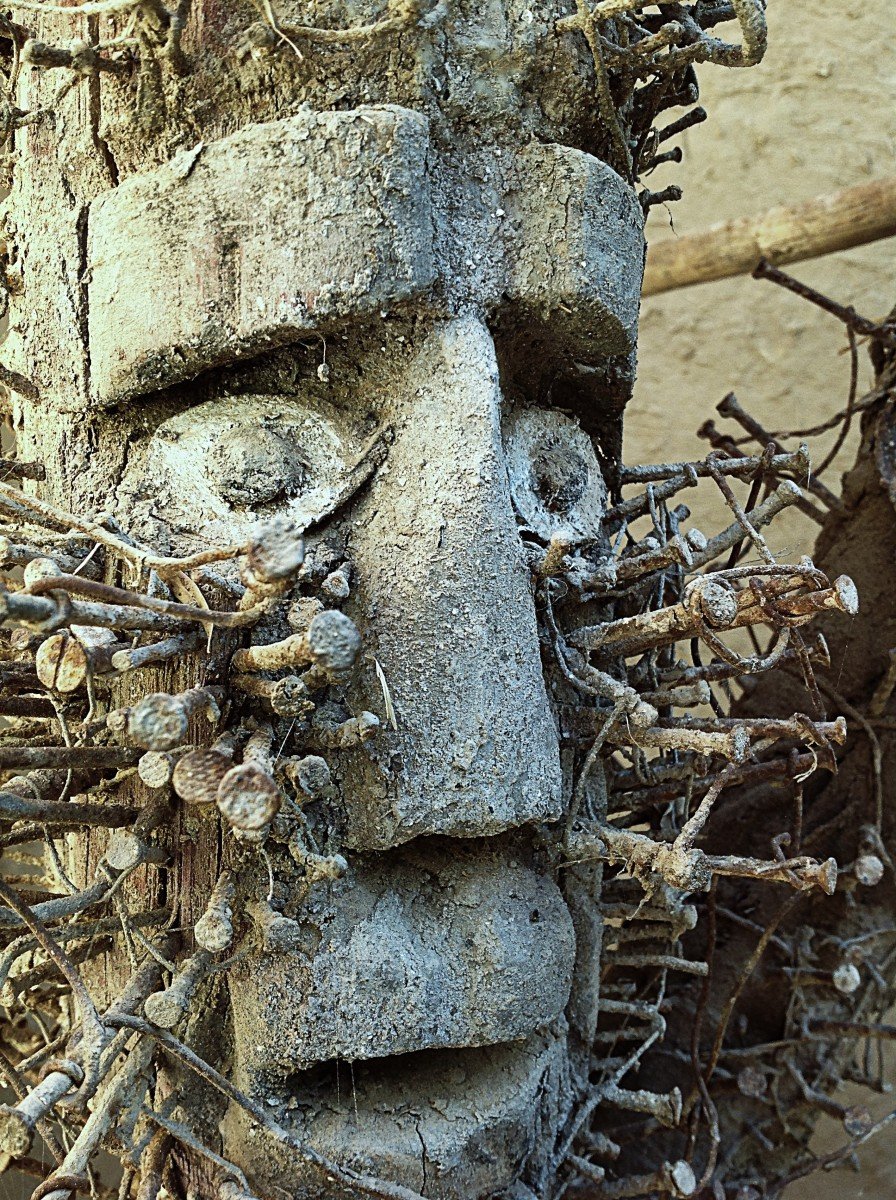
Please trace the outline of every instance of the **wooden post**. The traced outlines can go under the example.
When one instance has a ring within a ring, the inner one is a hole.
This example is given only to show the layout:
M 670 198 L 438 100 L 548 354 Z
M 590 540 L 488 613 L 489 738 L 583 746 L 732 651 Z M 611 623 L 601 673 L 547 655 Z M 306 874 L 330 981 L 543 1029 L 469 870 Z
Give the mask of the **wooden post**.
M 896 175 L 816 198 L 793 206 L 777 206 L 760 215 L 721 222 L 695 234 L 650 245 L 648 253 L 642 295 L 647 296 L 682 287 L 751 272 L 763 257 L 776 266 L 801 261 L 896 235 Z

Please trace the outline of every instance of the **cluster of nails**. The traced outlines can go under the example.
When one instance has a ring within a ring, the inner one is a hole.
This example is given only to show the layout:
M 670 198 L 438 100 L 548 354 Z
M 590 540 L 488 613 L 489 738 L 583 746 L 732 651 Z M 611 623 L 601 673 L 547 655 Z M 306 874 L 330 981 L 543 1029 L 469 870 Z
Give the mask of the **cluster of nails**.
M 799 892 L 831 893 L 851 883 L 833 857 L 820 862 L 800 853 L 789 832 L 782 832 L 769 859 L 705 852 L 698 843 L 724 788 L 788 780 L 797 788 L 818 768 L 835 771 L 834 748 L 846 739 L 846 721 L 826 719 L 814 670 L 829 665 L 825 639 L 806 628 L 818 613 L 857 613 L 856 588 L 845 575 L 831 581 L 806 557 L 794 564 L 778 563 L 762 531 L 786 508 L 808 503 L 796 480 L 812 479 L 806 446 L 789 453 L 770 443 L 761 454 L 747 455 L 735 447 L 716 450 L 702 461 L 623 469 L 620 484 L 646 484 L 644 493 L 620 501 L 605 515 L 602 542 L 584 549 L 561 529 L 547 546 L 531 548 L 544 620 L 544 636 L 554 651 L 553 685 L 572 780 L 569 815 L 561 844 L 562 860 L 570 867 L 589 863 L 602 872 L 600 911 L 604 924 L 598 1023 L 588 1092 L 557 1149 L 557 1199 L 574 1184 L 591 1180 L 605 1196 L 694 1195 L 707 1185 L 714 1162 L 700 1180 L 693 1158 L 664 1161 L 651 1173 L 621 1169 L 634 1147 L 636 1161 L 644 1163 L 648 1129 L 680 1130 L 696 1097 L 625 1084 L 664 1043 L 672 979 L 691 977 L 707 985 L 712 965 L 687 956 L 680 940 L 697 926 L 699 908 L 691 901 L 724 876 L 783 884 Z M 728 716 L 733 690 L 747 692 L 759 674 L 778 668 L 801 674 L 815 712 L 784 719 Z M 732 512 L 732 523 L 711 539 L 685 525 L 691 513 L 675 499 L 702 479 L 712 480 Z M 866 887 L 880 882 L 885 869 L 879 838 L 872 837 L 847 873 Z M 827 982 L 842 994 L 855 989 L 855 968 L 845 961 Z M 749 497 L 742 504 L 731 485 L 748 484 Z M 647 520 L 648 532 L 637 536 L 635 522 Z
M 657 14 L 642 0 L 576 0 L 574 13 L 556 18 L 551 34 L 557 38 L 583 37 L 594 62 L 596 110 L 608 135 L 606 160 L 633 184 L 665 162 L 681 162 L 681 148 L 661 149 L 664 143 L 707 117 L 700 106 L 658 132 L 655 119 L 666 109 L 695 104 L 699 91 L 694 67 L 703 62 L 738 68 L 760 62 L 766 50 L 767 34 L 764 0 L 703 0 L 666 6 Z M 138 76 L 138 116 L 152 128 L 156 115 L 159 68 L 163 64 L 179 76 L 191 70 L 181 42 L 190 9 L 190 0 L 182 0 L 170 11 L 161 0 L 123 0 L 106 11 L 122 24 L 111 37 L 90 42 L 78 39 L 57 47 L 35 39 L 26 27 L 0 16 L 0 37 L 8 42 L 10 107 L 6 118 L 11 130 L 38 121 L 53 112 L 65 94 L 85 79 Z M 416 28 L 423 32 L 439 25 L 451 10 L 447 1 L 390 0 L 383 16 L 373 22 L 345 28 L 327 28 L 281 21 L 271 3 L 259 4 L 263 19 L 245 29 L 235 50 L 236 61 L 265 60 L 280 51 L 302 61 L 309 46 L 348 51 L 365 42 L 391 46 L 393 37 Z M 14 108 L 15 83 L 23 66 L 62 73 L 63 83 L 47 106 L 27 113 Z M 639 195 L 644 208 L 681 199 L 681 188 L 672 184 L 656 192 L 644 187 Z M 737 21 L 741 40 L 735 44 L 715 35 L 715 26 L 732 21 Z
M 682 161 L 681 147 L 663 150 L 661 145 L 706 118 L 706 111 L 699 106 L 663 129 L 655 129 L 656 118 L 666 109 L 695 104 L 699 94 L 695 64 L 708 63 L 731 67 L 753 66 L 762 60 L 767 46 L 767 29 L 764 0 L 739 0 L 663 5 L 659 13 L 641 0 L 575 0 L 575 12 L 556 21 L 556 32 L 562 36 L 572 34 L 585 38 L 594 63 L 597 109 L 608 135 L 607 160 L 632 185 L 664 163 Z M 646 187 L 639 193 L 643 208 L 680 199 L 683 191 L 675 184 L 656 192 Z M 712 33 L 717 25 L 736 20 L 741 43 L 730 43 Z
M 154 1198 L 162 1184 L 161 1162 L 174 1142 L 212 1163 L 220 1197 L 235 1200 L 252 1195 L 238 1167 L 219 1158 L 167 1110 L 156 1111 L 151 1101 L 158 1046 L 272 1129 L 271 1117 L 174 1036 L 203 992 L 249 944 L 271 954 L 301 949 L 301 925 L 281 912 L 274 873 L 282 858 L 304 892 L 347 871 L 330 829 L 334 786 L 325 753 L 364 744 L 379 727 L 374 713 L 350 714 L 341 701 L 362 649 L 359 630 L 339 608 L 350 596 L 353 573 L 338 548 L 320 540 L 306 555 L 302 533 L 285 520 L 262 527 L 248 543 L 177 560 L 157 557 L 105 523 L 83 521 L 1 482 L 0 507 L 10 521 L 0 541 L 5 582 L 0 588 L 4 643 L 0 651 L 0 904 L 0 1069 L 18 1100 L 0 1108 L 0 1162 L 40 1176 L 34 1198 L 60 1200 L 97 1186 L 90 1164 L 101 1146 L 118 1154 L 124 1171 L 121 1194 Z M 147 907 L 146 897 L 166 895 L 159 882 L 176 862 L 175 837 L 193 835 L 211 820 L 222 832 L 222 871 L 188 937 L 173 937 L 178 905 Z M 134 971 L 122 995 L 103 1013 L 94 1004 L 80 968 L 111 950 Z M 72 882 L 64 834 L 90 834 L 95 850 L 91 876 Z M 296 1152 L 345 1182 L 357 1177 L 295 1145 Z M 36 1133 L 57 1161 L 51 1172 L 30 1155 Z M 200 683 L 165 693 L 144 682 L 166 676 Z M 7 475 L 40 479 L 40 465 L 7 461 Z M 202 585 L 230 604 L 210 609 Z M 123 576 L 137 581 L 127 588 L 107 580 Z M 265 879 L 255 896 L 245 880 Z

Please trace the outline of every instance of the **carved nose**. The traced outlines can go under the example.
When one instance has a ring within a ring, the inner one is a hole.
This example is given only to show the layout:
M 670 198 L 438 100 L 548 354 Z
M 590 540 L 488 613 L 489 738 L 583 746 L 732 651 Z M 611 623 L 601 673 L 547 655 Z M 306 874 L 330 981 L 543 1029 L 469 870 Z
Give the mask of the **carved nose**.
M 394 438 L 386 474 L 381 472 L 362 501 L 351 530 L 351 548 L 370 614 L 368 640 L 389 684 L 398 728 L 383 733 L 369 755 L 348 757 L 343 767 L 349 843 L 363 849 L 384 848 L 423 834 L 484 837 L 525 823 L 554 819 L 560 815 L 561 780 L 557 740 L 544 687 L 532 592 L 512 506 L 501 434 L 501 393 L 493 344 L 487 329 L 475 318 L 463 318 L 435 327 L 388 390 Z M 378 687 L 372 666 L 364 683 L 365 690 Z

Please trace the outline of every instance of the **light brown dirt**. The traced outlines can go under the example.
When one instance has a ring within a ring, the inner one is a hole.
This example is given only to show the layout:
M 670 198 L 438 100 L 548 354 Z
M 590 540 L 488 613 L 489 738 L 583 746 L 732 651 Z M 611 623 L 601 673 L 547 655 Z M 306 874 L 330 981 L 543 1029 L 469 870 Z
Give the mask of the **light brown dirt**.
M 685 162 L 661 166 L 649 183 L 656 190 L 675 180 L 686 192 L 681 202 L 652 210 L 647 230 L 650 241 L 695 232 L 716 221 L 762 211 L 776 204 L 790 203 L 896 172 L 896 58 L 892 44 L 892 9 L 887 0 L 872 0 L 864 5 L 809 0 L 796 4 L 769 4 L 770 46 L 763 64 L 746 72 L 701 72 L 701 98 L 710 120 L 680 137 Z M 695 441 L 694 431 L 729 390 L 771 430 L 820 421 L 845 403 L 849 374 L 845 337 L 838 322 L 767 283 L 738 278 L 648 298 L 642 308 L 638 382 L 626 425 L 627 462 L 693 457 L 709 446 Z M 890 240 L 791 267 L 796 276 L 872 317 L 882 317 L 896 301 L 893 266 L 896 240 Z M 790 554 L 809 553 L 812 530 L 798 522 L 786 528 Z M 844 470 L 854 457 L 852 447 L 841 455 L 837 465 Z M 860 387 L 871 379 L 863 357 Z M 827 449 L 834 434 L 818 441 Z

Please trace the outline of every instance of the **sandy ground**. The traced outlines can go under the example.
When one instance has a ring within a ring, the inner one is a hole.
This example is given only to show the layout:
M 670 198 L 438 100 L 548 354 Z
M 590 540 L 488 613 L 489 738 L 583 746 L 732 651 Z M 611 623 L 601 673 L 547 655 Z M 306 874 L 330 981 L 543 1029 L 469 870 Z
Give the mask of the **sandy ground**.
M 762 66 L 745 72 L 702 68 L 702 99 L 710 121 L 684 135 L 685 162 L 660 168 L 649 182 L 655 190 L 674 180 L 686 189 L 682 202 L 653 210 L 648 229 L 651 240 L 695 232 L 715 221 L 757 212 L 896 173 L 896 51 L 893 46 L 893 0 L 769 0 L 770 49 Z M 771 430 L 814 424 L 844 406 L 849 374 L 845 335 L 836 321 L 769 284 L 739 278 L 646 299 L 642 313 L 639 379 L 626 427 L 625 457 L 628 462 L 684 459 L 705 454 L 709 445 L 694 438 L 695 429 L 709 416 L 725 427 L 714 407 L 729 390 Z M 881 317 L 896 304 L 896 239 L 789 268 L 800 278 L 872 317 Z M 819 1173 L 790 1187 L 786 1200 L 887 1200 L 896 1193 L 896 1123 L 860 1152 L 862 1172 Z M 791 556 L 811 552 L 812 526 L 800 519 L 775 529 L 773 547 Z M 711 534 L 727 516 L 719 503 L 697 503 L 693 507 L 703 530 Z M 818 1132 L 815 1149 L 824 1154 L 848 1140 L 832 1118 Z M 832 488 L 851 459 L 853 448 L 848 446 L 826 478 Z M 896 1098 L 883 1096 L 868 1104 L 877 1118 L 896 1105 Z M 868 1103 L 867 1094 L 844 1088 L 841 1103 Z M 824 453 L 834 438 L 830 433 L 818 441 Z M 861 381 L 871 378 L 863 354 Z M 896 1082 L 896 1059 L 891 1055 L 890 1078 Z
M 892 46 L 892 1 L 769 0 L 770 49 L 760 67 L 742 71 L 701 67 L 702 101 L 710 120 L 682 136 L 684 163 L 663 165 L 649 180 L 654 190 L 675 181 L 686 190 L 682 202 L 653 209 L 647 230 L 651 241 L 695 232 L 716 221 L 749 214 L 896 173 L 896 52 Z M 626 426 L 626 459 L 631 462 L 691 457 L 709 447 L 694 440 L 694 432 L 706 417 L 716 418 L 714 407 L 729 390 L 770 429 L 794 428 L 822 419 L 845 404 L 849 374 L 846 339 L 838 322 L 770 284 L 746 278 L 705 285 L 646 299 L 642 311 L 639 378 Z M 896 302 L 893 239 L 790 268 L 798 277 L 871 316 L 883 316 Z M 812 530 L 791 533 L 790 553 L 809 552 Z M 867 383 L 870 374 L 863 355 L 861 381 Z M 818 443 L 825 452 L 834 437 L 829 434 Z M 827 480 L 836 487 L 838 474 L 832 469 Z M 837 465 L 845 467 L 852 456 L 846 452 Z

